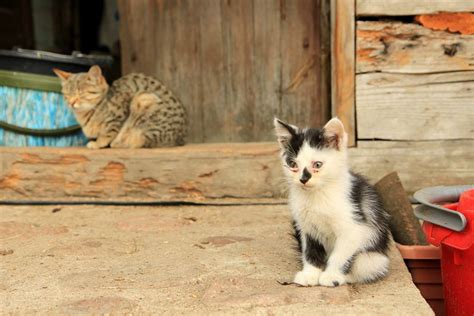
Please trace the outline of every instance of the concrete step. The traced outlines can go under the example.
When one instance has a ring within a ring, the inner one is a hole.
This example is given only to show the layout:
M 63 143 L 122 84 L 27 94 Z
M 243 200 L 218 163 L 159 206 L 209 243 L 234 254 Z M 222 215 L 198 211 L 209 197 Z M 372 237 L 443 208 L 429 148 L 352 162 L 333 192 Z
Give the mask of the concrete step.
M 283 286 L 277 281 L 291 281 L 295 273 L 300 269 L 292 238 L 289 212 L 285 205 L 198 206 L 170 207 L 88 206 L 0 206 L 1 273 L 0 286 L 1 311 L 6 314 L 72 314 L 76 313 L 95 314 L 216 314 L 378 315 L 432 315 L 433 313 L 416 288 L 397 250 L 391 252 L 391 269 L 388 278 L 373 284 L 346 285 L 335 288 Z

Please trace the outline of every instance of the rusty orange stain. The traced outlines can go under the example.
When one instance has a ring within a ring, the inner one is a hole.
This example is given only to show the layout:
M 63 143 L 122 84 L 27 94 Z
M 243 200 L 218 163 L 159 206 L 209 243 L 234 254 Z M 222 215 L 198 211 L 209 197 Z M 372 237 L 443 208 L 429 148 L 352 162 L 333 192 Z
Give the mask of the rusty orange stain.
M 376 58 L 370 55 L 376 50 L 372 48 L 366 48 L 364 49 L 358 49 L 357 52 L 357 62 L 375 62 L 376 60 Z
M 91 182 L 90 185 L 93 187 L 101 187 L 101 190 L 115 190 L 119 189 L 122 185 L 124 181 L 124 175 L 126 168 L 121 162 L 110 162 L 98 172 L 99 179 Z
M 149 177 L 147 178 L 143 178 L 138 181 L 137 185 L 143 188 L 144 187 L 148 187 L 154 184 L 158 184 L 159 182 L 159 181 L 153 178 Z
M 65 164 L 65 165 L 88 162 L 89 160 L 88 158 L 82 155 L 63 155 L 58 157 L 52 158 L 47 158 L 41 157 L 37 154 L 33 154 L 23 153 L 20 160 L 14 163 L 15 164 L 19 163 L 28 164 Z
M 106 179 L 112 181 L 118 181 L 122 182 L 124 178 L 124 172 L 126 169 L 123 163 L 115 162 L 112 161 L 107 164 L 98 174 L 102 176 Z
M 383 31 L 365 30 L 358 30 L 356 31 L 356 35 L 358 38 L 371 39 L 377 40 L 381 37 L 387 34 Z
M 170 193 L 175 193 L 177 192 L 187 194 L 187 196 L 196 199 L 203 199 L 205 198 L 202 191 L 197 188 L 198 183 L 197 183 L 193 181 L 184 181 L 178 186 L 174 187 L 169 190 Z
M 0 188 L 3 189 L 8 188 L 12 189 L 16 187 L 17 187 L 21 180 L 21 178 L 19 174 L 13 171 L 14 172 L 11 172 L 7 175 L 4 178 L 0 179 Z
M 456 13 L 452 13 L 444 12 L 442 13 L 434 14 L 420 15 L 416 16 L 415 20 L 424 26 L 424 27 L 435 30 L 440 30 L 452 32 L 458 32 L 467 35 L 474 34 L 474 13 L 464 12 Z

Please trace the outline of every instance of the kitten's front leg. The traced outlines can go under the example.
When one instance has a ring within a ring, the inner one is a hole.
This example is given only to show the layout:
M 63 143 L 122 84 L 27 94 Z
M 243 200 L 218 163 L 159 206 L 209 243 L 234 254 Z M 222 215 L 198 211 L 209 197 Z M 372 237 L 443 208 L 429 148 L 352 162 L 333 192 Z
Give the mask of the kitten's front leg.
M 350 265 L 360 247 L 360 242 L 354 236 L 350 236 L 354 238 L 342 237 L 338 237 L 333 250 L 329 256 L 326 269 L 320 274 L 319 285 L 331 287 L 342 285 L 346 283 L 346 271 Z
M 320 242 L 309 235 L 303 234 L 301 242 L 302 244 L 302 253 L 303 269 L 296 274 L 293 282 L 305 286 L 311 286 L 318 285 L 318 281 L 326 263 L 326 252 L 323 245 Z

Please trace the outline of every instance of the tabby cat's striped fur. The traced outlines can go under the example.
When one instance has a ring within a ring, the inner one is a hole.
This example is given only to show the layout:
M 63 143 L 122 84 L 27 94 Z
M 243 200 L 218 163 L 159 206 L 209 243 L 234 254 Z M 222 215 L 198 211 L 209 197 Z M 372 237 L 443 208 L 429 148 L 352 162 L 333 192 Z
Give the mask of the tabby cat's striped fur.
M 186 122 L 185 111 L 179 100 L 157 79 L 141 74 L 132 73 L 117 80 L 109 87 L 98 66 L 92 66 L 88 72 L 74 74 L 56 69 L 53 71 L 61 78 L 63 95 L 73 110 L 77 119 L 81 126 L 84 133 L 90 140 L 86 147 L 91 148 L 102 148 L 106 147 L 125 148 L 156 147 L 183 145 L 186 134 Z

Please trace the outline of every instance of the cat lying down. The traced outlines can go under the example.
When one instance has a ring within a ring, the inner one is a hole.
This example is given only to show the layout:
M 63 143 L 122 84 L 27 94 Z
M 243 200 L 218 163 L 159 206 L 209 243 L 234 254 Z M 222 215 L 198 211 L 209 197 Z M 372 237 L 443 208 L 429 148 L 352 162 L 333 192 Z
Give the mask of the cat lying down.
M 322 285 L 332 287 L 346 283 L 371 282 L 382 278 L 388 273 L 389 261 L 387 254 L 391 240 L 389 225 L 389 215 L 383 208 L 374 188 L 362 177 L 349 171 L 347 159 L 347 135 L 340 120 L 333 118 L 321 129 L 302 129 L 276 119 L 274 123 L 281 150 L 281 158 L 285 175 L 289 185 L 289 204 L 293 217 L 295 234 L 302 256 L 303 269 L 295 275 L 294 282 L 304 286 Z
M 73 74 L 57 69 L 53 70 L 61 80 L 63 96 L 72 109 L 84 133 L 89 140 L 87 147 L 93 149 L 108 147 L 122 148 L 161 147 L 183 145 L 186 134 L 186 116 L 184 108 L 178 99 L 159 81 L 151 77 L 134 73 L 124 76 L 117 80 L 109 87 L 103 75 L 99 66 L 92 66 L 88 72 Z

